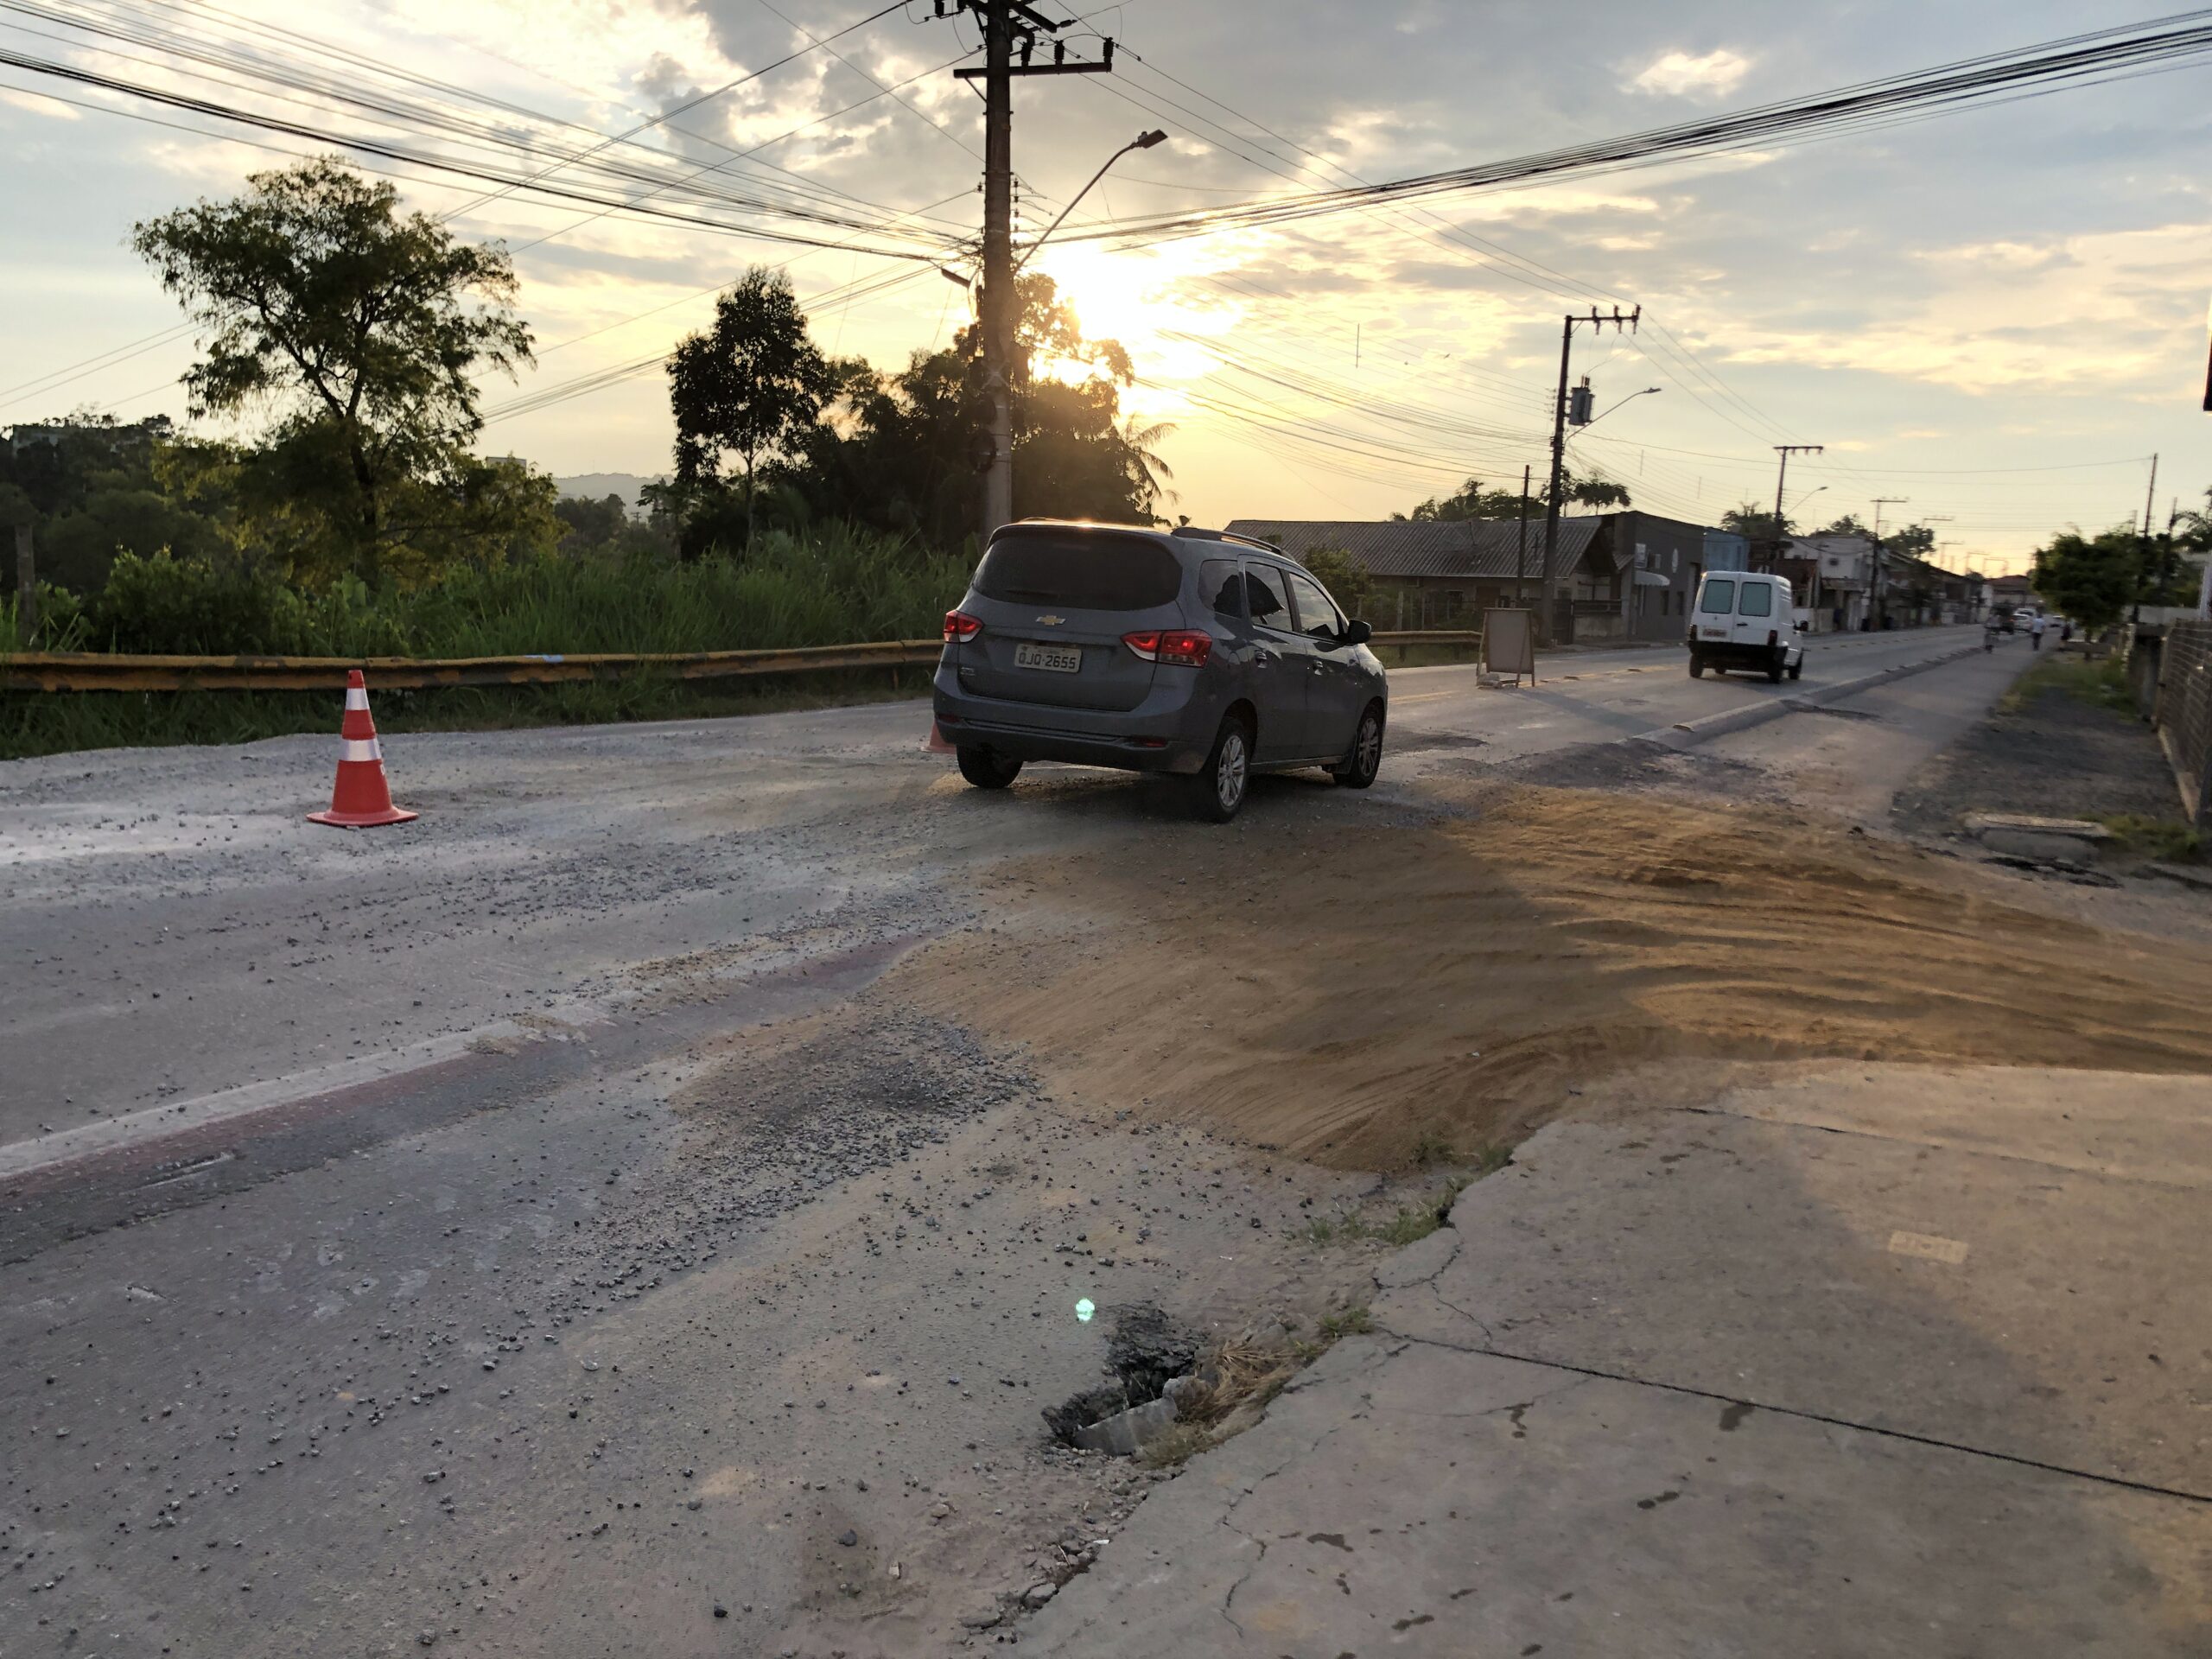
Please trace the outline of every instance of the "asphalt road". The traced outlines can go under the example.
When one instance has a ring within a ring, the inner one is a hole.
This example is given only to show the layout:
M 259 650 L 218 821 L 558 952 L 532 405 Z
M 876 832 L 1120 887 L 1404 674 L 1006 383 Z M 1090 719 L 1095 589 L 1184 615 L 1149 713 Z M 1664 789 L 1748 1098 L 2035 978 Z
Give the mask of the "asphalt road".
M 953 1586 L 1001 1569 L 1009 1529 L 1078 1513 L 1106 1526 L 1128 1485 L 1034 1466 L 1035 1405 L 1095 1379 L 1095 1344 L 1047 1318 L 1103 1260 L 1119 1294 L 1159 1290 L 1203 1262 L 1218 1276 L 1255 1273 L 1330 1177 L 1255 1168 L 1186 1135 L 1176 1153 L 1052 1117 L 1018 1061 L 868 995 L 874 976 L 918 939 L 995 923 L 1000 860 L 1077 844 L 1123 848 L 1169 874 L 1191 824 L 1171 789 L 1108 773 L 1039 767 L 1003 798 L 974 792 L 923 746 L 926 709 L 909 702 L 715 722 L 388 739 L 394 793 L 424 816 L 400 830 L 345 835 L 302 822 L 328 789 L 329 740 L 68 756 L 0 765 L 0 957 L 15 967 L 0 1014 L 0 1396 L 11 1445 L 0 1498 L 0 1650 L 35 1654 L 397 1652 L 442 1639 L 482 1652 L 747 1652 L 804 1618 L 870 1618 L 918 1561 Z M 1320 829 L 1432 807 L 1432 778 L 1554 758 L 1834 686 L 1970 643 L 1965 630 L 1815 641 L 1801 683 L 1688 678 L 1678 650 L 1575 654 L 1546 663 L 1536 687 L 1484 691 L 1469 668 L 1400 671 L 1382 780 L 1363 798 L 1308 777 L 1262 780 L 1246 811 Z M 1870 693 L 1861 717 L 1801 712 L 1711 744 L 1749 766 L 1903 772 L 1983 709 L 2025 658 L 1974 657 Z
M 971 873 L 1004 854 L 1174 822 L 1179 808 L 1157 784 L 1082 769 L 1035 768 L 1012 798 L 1048 810 L 1008 812 L 962 788 L 944 759 L 924 753 L 925 706 L 893 703 L 745 720 L 385 739 L 396 797 L 424 816 L 399 830 L 342 834 L 302 822 L 327 797 L 330 741 L 297 736 L 233 747 L 94 753 L 0 765 L 0 957 L 27 966 L 0 1014 L 0 1039 L 13 1058 L 0 1088 L 0 1172 L 22 1165 L 21 1142 L 78 1130 L 73 1149 L 463 1054 L 472 1041 L 512 1036 L 515 1015 L 589 1021 L 673 973 L 762 965 L 823 947 L 826 928 L 845 949 L 909 937 L 980 912 Z M 1427 772 L 1465 757 L 1495 762 L 1624 738 L 1822 689 L 1967 644 L 1970 629 L 1815 639 L 1802 681 L 1775 687 L 1749 676 L 1689 679 L 1675 648 L 1561 655 L 1530 688 L 1484 692 L 1470 666 L 1397 671 L 1382 798 L 1402 798 Z M 1314 776 L 1263 780 L 1248 810 L 1357 812 Z

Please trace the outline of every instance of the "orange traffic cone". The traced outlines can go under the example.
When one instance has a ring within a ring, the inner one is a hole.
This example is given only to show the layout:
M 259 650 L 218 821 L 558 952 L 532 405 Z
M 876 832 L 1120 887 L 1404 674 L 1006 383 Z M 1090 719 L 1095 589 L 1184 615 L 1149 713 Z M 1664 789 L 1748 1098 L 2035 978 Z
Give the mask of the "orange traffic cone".
M 341 731 L 341 753 L 329 810 L 308 816 L 310 821 L 348 829 L 404 823 L 418 817 L 418 814 L 393 807 L 384 769 L 381 751 L 370 713 L 364 675 L 357 670 L 350 671 Z

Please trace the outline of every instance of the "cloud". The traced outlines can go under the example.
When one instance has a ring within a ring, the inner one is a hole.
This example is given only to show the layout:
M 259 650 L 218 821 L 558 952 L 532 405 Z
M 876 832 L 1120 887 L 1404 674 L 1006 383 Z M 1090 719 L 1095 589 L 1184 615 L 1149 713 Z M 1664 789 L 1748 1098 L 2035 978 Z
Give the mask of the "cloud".
M 1679 50 L 1669 51 L 1649 64 L 1627 84 L 1631 89 L 1648 93 L 1715 99 L 1732 92 L 1751 67 L 1751 60 L 1726 48 L 1719 48 L 1696 58 Z

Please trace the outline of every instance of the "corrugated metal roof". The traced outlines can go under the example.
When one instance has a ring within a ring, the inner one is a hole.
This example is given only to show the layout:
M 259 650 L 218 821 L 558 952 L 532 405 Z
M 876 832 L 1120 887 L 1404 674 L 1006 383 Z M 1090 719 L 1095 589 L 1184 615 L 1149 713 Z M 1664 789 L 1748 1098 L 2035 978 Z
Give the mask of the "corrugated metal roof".
M 1446 577 L 1511 580 L 1516 575 L 1521 531 L 1519 521 L 1305 521 L 1238 519 L 1225 527 L 1230 533 L 1270 542 L 1300 560 L 1315 549 L 1340 549 L 1378 578 Z M 1554 574 L 1563 580 L 1578 566 L 1606 520 L 1601 516 L 1561 518 Z M 1530 580 L 1541 579 L 1543 528 L 1541 519 L 1528 524 L 1527 570 Z

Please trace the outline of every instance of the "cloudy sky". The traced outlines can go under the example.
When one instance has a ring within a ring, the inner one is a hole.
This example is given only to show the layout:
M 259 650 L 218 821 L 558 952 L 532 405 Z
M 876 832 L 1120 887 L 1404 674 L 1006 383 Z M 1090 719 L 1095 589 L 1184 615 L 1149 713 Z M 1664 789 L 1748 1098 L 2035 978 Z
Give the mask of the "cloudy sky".
M 1813 523 L 1845 512 L 1933 521 L 1953 556 L 2014 569 L 2050 529 L 2139 514 L 2156 451 L 2158 515 L 2212 484 L 2202 401 L 2212 267 L 2212 67 L 2195 67 L 1828 142 L 1121 250 L 1073 242 L 1041 254 L 1092 332 L 1120 337 L 1137 359 L 1133 413 L 1168 423 L 1179 510 L 1195 519 L 1377 517 L 1475 475 L 1502 484 L 1541 456 L 1563 310 L 1641 303 L 1645 330 L 1576 340 L 1600 410 L 1652 385 L 1573 446 L 1652 510 L 1702 520 L 1745 499 L 1772 501 L 1777 442 L 1825 443 L 1789 473 L 1794 514 Z M 632 167 L 632 197 L 718 226 L 550 201 L 388 161 L 409 203 L 513 248 L 540 359 L 518 385 L 488 385 L 486 445 L 563 473 L 664 471 L 671 435 L 656 358 L 709 314 L 713 289 L 753 261 L 787 264 L 823 346 L 889 365 L 950 335 L 969 301 L 927 261 L 880 257 L 942 247 L 977 223 L 981 104 L 948 67 L 977 43 L 969 19 L 936 20 L 927 0 L 814 47 L 876 8 L 814 0 L 322 0 L 312 11 L 269 0 L 41 0 L 40 16 L 0 8 L 0 48 L 251 108 L 319 130 L 470 161 L 497 155 L 558 187 Z M 1073 52 L 1118 40 L 1116 74 L 1031 79 L 1016 88 L 1022 226 L 1039 228 L 1114 148 L 1154 124 L 1170 142 L 1124 160 L 1069 222 L 1178 211 L 1474 163 L 1619 134 L 2156 15 L 2147 9 L 2075 3 L 1618 3 L 1133 0 L 1084 14 Z M 182 406 L 191 339 L 127 243 L 133 222 L 323 146 L 1 66 L 0 426 L 92 404 L 130 418 Z M 761 220 L 843 247 L 810 248 L 729 233 L 732 194 L 803 207 L 813 219 Z M 318 81 L 376 96 L 395 114 L 336 107 Z M 616 143 L 601 143 L 729 82 L 740 84 Z

